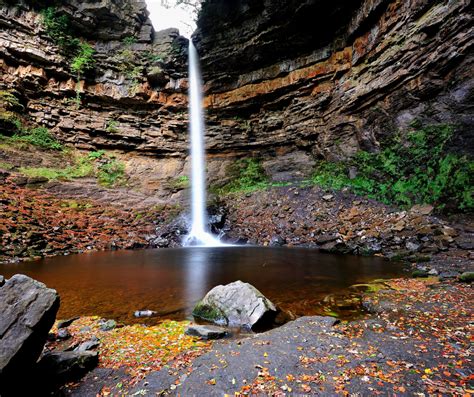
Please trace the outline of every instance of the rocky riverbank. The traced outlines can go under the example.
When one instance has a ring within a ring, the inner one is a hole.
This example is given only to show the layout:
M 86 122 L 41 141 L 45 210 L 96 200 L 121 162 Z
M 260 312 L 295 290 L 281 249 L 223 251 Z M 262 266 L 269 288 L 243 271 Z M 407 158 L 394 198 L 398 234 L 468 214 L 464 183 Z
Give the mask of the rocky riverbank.
M 151 328 L 144 339 L 127 338 L 129 327 L 115 333 L 113 345 L 94 324 L 81 339 L 89 337 L 88 331 L 99 332 L 104 343 L 99 349 L 104 358 L 96 369 L 78 383 L 65 386 L 63 392 L 67 395 L 81 396 L 96 395 L 187 395 L 202 394 L 218 397 L 225 394 L 246 395 L 349 395 L 355 393 L 366 395 L 379 394 L 412 395 L 416 393 L 460 395 L 468 395 L 472 387 L 472 371 L 469 350 L 469 340 L 472 334 L 469 324 L 474 314 L 470 304 L 473 294 L 471 285 L 455 281 L 439 282 L 436 278 L 387 280 L 379 284 L 379 288 L 363 296 L 363 304 L 372 313 L 360 320 L 347 323 L 328 317 L 303 317 L 271 331 L 237 339 L 225 339 L 199 349 L 187 349 L 179 355 L 163 357 L 161 347 L 156 342 L 147 353 L 161 359 L 156 369 L 155 364 L 145 365 L 137 359 L 155 331 Z M 71 329 L 74 341 L 80 340 L 82 322 Z M 169 327 L 166 322 L 161 327 Z
M 315 186 L 296 186 L 277 187 L 245 194 L 230 195 L 225 201 L 227 217 L 224 228 L 230 239 L 240 239 L 244 242 L 267 246 L 313 247 L 329 252 L 364 255 L 376 255 L 398 260 L 402 259 L 411 262 L 427 262 L 431 260 L 437 263 L 440 271 L 463 271 L 472 266 L 473 257 L 474 221 L 471 215 L 447 217 L 435 215 L 430 205 L 417 205 L 408 210 L 403 210 L 387 206 L 378 202 L 343 191 L 326 190 Z

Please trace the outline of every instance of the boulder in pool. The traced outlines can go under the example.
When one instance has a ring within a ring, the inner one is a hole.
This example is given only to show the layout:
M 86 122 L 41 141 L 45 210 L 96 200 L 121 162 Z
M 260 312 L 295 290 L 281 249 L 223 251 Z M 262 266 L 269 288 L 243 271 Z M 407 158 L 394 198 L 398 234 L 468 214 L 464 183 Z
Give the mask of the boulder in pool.
M 42 351 L 50 330 L 54 323 L 60 302 L 59 296 L 55 290 L 47 288 L 44 284 L 23 275 L 18 274 L 7 280 L 0 290 L 0 387 L 4 386 L 29 372 L 36 362 Z
M 237 281 L 224 286 L 220 285 L 215 287 L 197 304 L 193 311 L 194 316 L 214 323 L 220 325 L 253 329 L 273 320 L 277 313 L 277 309 L 275 305 L 253 286 L 247 283 L 241 281 Z

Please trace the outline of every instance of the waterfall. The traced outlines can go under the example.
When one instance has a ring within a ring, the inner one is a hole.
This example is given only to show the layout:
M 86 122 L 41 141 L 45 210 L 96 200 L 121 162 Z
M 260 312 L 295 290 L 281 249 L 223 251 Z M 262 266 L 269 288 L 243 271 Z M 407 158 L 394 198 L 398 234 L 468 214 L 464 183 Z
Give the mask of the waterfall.
M 207 222 L 206 203 L 206 187 L 205 158 L 204 139 L 205 129 L 203 107 L 202 83 L 199 65 L 199 59 L 197 51 L 191 40 L 189 40 L 189 112 L 190 116 L 189 118 L 191 141 L 191 166 L 192 170 L 191 174 L 192 204 L 191 208 L 192 216 L 191 232 L 185 238 L 184 245 L 217 246 L 223 245 L 218 240 L 206 231 Z

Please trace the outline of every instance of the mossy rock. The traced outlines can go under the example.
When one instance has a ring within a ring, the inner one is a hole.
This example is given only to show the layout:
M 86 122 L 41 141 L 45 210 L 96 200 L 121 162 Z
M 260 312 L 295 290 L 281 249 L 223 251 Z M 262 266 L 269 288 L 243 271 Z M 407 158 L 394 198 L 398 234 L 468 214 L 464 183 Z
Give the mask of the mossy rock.
M 193 316 L 221 325 L 225 325 L 250 329 L 258 328 L 272 322 L 277 313 L 277 309 L 274 304 L 270 301 L 259 291 L 253 286 L 240 280 L 226 285 L 219 285 L 210 290 L 206 295 L 196 306 L 193 311 Z
M 207 321 L 217 323 L 215 324 L 228 325 L 228 320 L 224 313 L 218 308 L 210 305 L 205 304 L 200 301 L 195 307 L 192 313 L 193 316 L 203 319 Z
M 426 278 L 430 276 L 429 272 L 425 270 L 416 270 L 412 272 L 412 278 Z
M 470 283 L 474 281 L 474 272 L 464 272 L 459 276 L 459 280 L 463 282 L 467 282 Z
M 381 290 L 383 289 L 387 289 L 388 288 L 386 284 L 382 282 L 376 282 L 378 281 L 371 283 L 356 284 L 351 286 L 350 287 L 350 288 L 360 292 L 369 293 L 376 293 Z

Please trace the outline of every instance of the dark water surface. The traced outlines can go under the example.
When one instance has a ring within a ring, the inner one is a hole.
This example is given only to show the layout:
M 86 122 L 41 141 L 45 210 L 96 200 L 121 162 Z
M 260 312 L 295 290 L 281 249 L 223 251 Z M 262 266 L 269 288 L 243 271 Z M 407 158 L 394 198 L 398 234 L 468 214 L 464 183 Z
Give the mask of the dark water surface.
M 57 257 L 16 264 L 0 265 L 0 273 L 7 277 L 17 273 L 22 273 L 34 278 L 57 290 L 61 297 L 61 307 L 58 318 L 66 318 L 79 315 L 97 315 L 130 323 L 143 320 L 134 320 L 133 311 L 147 309 L 159 312 L 161 318 L 189 319 L 194 304 L 214 286 L 240 280 L 251 283 L 275 303 L 299 316 L 321 314 L 321 302 L 326 295 L 343 292 L 350 285 L 375 279 L 395 277 L 403 274 L 402 265 L 377 258 L 372 258 L 326 254 L 313 249 L 246 247 L 226 247 L 221 248 L 193 248 L 104 252 Z M 159 319 L 148 320 L 155 323 Z

